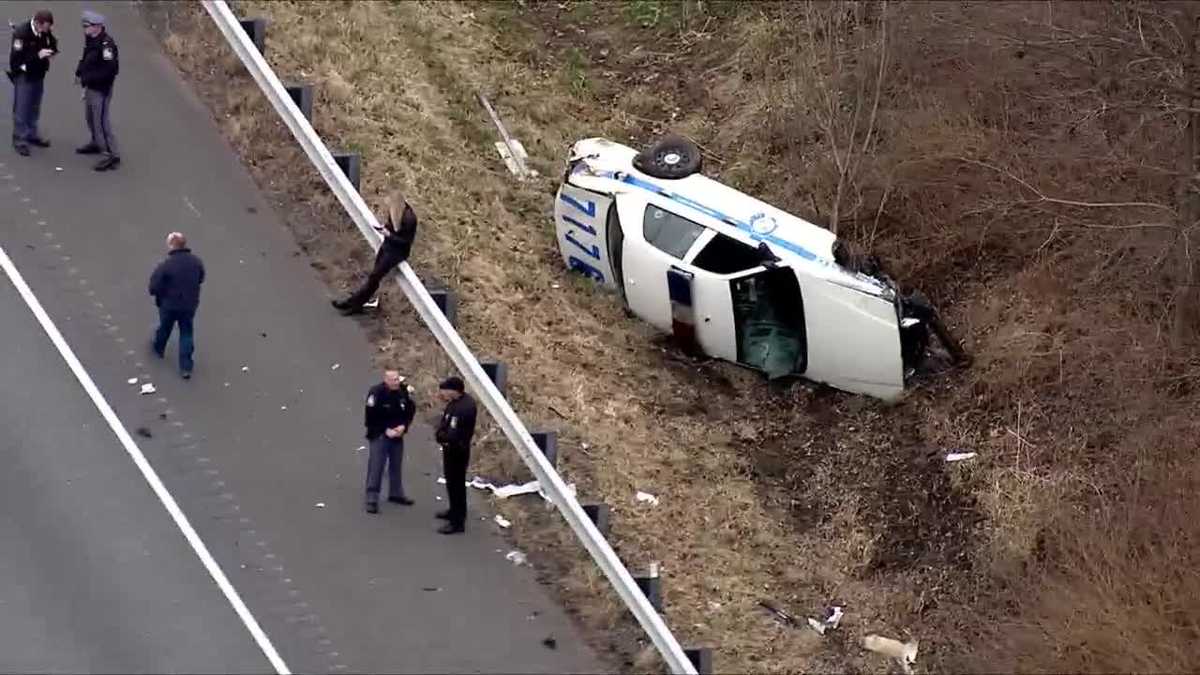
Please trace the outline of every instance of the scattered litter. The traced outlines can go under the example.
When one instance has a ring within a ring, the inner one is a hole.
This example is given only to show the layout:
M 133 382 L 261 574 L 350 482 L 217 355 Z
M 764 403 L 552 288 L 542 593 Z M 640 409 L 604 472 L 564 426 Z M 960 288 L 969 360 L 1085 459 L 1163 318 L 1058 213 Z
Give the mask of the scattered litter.
M 435 500 L 440 501 L 441 501 L 444 499 L 440 496 L 435 496 Z
M 56 166 L 55 169 L 57 172 L 61 172 L 64 170 L 63 167 L 59 166 Z
M 230 386 L 230 383 L 228 382 L 224 382 L 224 387 L 226 387 L 226 388 Z
M 866 649 L 890 658 L 899 663 L 907 674 L 911 675 L 917 656 L 919 641 L 915 640 L 903 642 L 873 634 L 863 638 L 862 646 Z
M 528 561 L 526 556 L 523 552 L 514 549 L 504 556 L 508 560 L 517 566 L 528 565 Z
M 494 520 L 501 528 L 510 528 L 512 523 L 501 515 L 496 513 Z
M 155 387 L 152 383 L 145 383 L 141 385 L 140 394 L 144 395 L 153 394 L 157 391 Z
M 551 286 L 554 289 L 558 289 L 560 288 L 560 284 L 556 283 L 552 283 Z
M 946 463 L 971 459 L 977 456 L 977 452 L 957 452 L 947 454 L 945 458 Z
M 367 450 L 367 446 L 359 446 L 356 448 L 356 452 L 362 452 Z
M 244 372 L 248 372 L 249 370 L 248 366 L 242 366 L 241 371 Z
M 267 337 L 267 333 L 265 332 L 260 332 L 260 336 L 263 338 L 265 338 Z
M 373 308 L 378 308 L 379 304 L 379 298 L 377 295 L 376 297 L 364 303 L 363 302 L 363 307 L 370 308 L 375 309 Z
M 326 507 L 326 504 L 323 502 L 317 502 L 315 505 L 316 508 L 322 508 L 322 509 Z
M 638 491 L 635 496 L 637 501 L 640 502 L 650 503 L 651 505 L 656 506 L 659 504 L 659 499 L 653 495 L 642 491 Z
M 423 587 L 422 591 L 429 592 L 439 592 L 443 589 L 440 587 Z
M 162 420 L 166 420 L 168 416 L 166 412 L 159 414 L 159 419 Z
M 331 365 L 331 370 L 338 370 L 340 367 L 340 363 L 335 363 Z
M 514 496 L 533 493 L 541 491 L 539 482 L 535 480 L 519 485 L 514 484 L 501 487 L 500 488 L 492 487 L 493 494 L 500 499 L 505 499 Z
M 152 434 L 148 428 L 144 427 L 138 427 L 135 433 L 140 436 L 144 438 L 152 438 Z
M 794 628 L 800 626 L 795 618 L 785 611 L 766 601 L 760 601 L 759 605 L 774 615 L 776 619 L 788 626 Z
M 138 378 L 134 377 L 136 378 L 129 378 L 126 382 L 130 385 L 134 385 L 138 383 Z
M 811 617 L 807 619 L 808 625 L 819 634 L 823 636 L 827 629 L 836 629 L 838 626 L 843 615 L 843 608 L 840 606 L 833 606 L 827 609 L 822 619 L 818 620 Z
M 714 610 L 718 610 L 722 607 L 721 603 L 720 603 L 713 601 L 708 602 L 710 609 Z
M 284 411 L 288 410 L 287 409 L 287 406 L 285 405 L 283 405 L 279 408 Z
M 557 643 L 555 637 L 546 637 L 542 642 L 543 646 L 547 648 L 552 650 L 556 649 Z
M 447 482 L 445 478 L 444 477 L 441 477 L 437 478 L 436 482 L 441 485 L 445 485 Z

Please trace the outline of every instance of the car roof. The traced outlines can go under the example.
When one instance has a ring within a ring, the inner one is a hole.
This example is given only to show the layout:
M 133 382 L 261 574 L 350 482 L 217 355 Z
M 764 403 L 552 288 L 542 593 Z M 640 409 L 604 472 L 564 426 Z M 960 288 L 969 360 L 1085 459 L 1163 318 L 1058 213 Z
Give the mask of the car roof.
M 592 138 L 576 142 L 573 154 L 587 156 L 595 174 L 620 183 L 619 192 L 645 191 L 676 204 L 681 204 L 705 216 L 703 224 L 720 233 L 753 246 L 765 240 L 775 249 L 815 262 L 832 262 L 836 235 L 826 229 L 804 220 L 699 173 L 680 179 L 659 179 L 637 171 L 632 165 L 637 150 L 602 138 Z

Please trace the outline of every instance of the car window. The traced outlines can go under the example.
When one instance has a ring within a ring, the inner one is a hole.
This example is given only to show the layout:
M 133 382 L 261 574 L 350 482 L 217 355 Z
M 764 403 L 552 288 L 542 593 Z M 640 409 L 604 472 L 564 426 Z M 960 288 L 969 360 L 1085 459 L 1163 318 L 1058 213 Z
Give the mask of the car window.
M 692 264 L 700 269 L 719 274 L 731 274 L 751 269 L 762 265 L 765 255 L 757 249 L 720 233 L 716 233 L 693 260 Z
M 704 231 L 703 226 L 651 204 L 647 206 L 644 218 L 644 238 L 656 248 L 678 259 L 682 259 L 696 240 Z

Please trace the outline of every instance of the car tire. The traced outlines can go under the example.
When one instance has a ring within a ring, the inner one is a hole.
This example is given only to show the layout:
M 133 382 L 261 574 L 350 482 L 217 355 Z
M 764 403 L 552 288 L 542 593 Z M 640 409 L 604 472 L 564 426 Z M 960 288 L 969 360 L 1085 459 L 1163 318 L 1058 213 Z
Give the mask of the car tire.
M 699 172 L 702 168 L 703 161 L 700 149 L 695 143 L 681 136 L 670 135 L 661 139 L 635 156 L 633 164 L 637 170 L 652 177 L 663 179 L 681 179 Z

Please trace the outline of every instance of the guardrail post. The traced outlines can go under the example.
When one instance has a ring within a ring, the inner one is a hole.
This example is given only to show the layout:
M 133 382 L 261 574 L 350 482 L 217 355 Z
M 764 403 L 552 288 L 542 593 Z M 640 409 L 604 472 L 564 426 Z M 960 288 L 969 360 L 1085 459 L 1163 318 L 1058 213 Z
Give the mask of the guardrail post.
M 531 434 L 535 443 L 552 466 L 557 466 L 557 433 L 554 431 L 536 431 Z
M 266 26 L 266 19 L 260 18 L 254 18 L 252 19 L 243 19 L 239 21 L 242 28 L 249 36 L 255 46 L 261 54 L 265 54 Z
M 453 291 L 447 288 L 434 288 L 429 290 L 430 295 L 448 321 L 452 326 L 456 326 L 457 322 L 457 296 Z
M 480 362 L 481 367 L 489 378 L 493 383 L 502 396 L 506 397 L 508 368 L 506 364 L 502 362 Z
M 332 154 L 335 161 L 356 191 L 360 190 L 361 159 L 359 153 L 349 152 L 336 152 Z
M 697 648 L 685 648 L 684 652 L 697 671 L 698 675 L 712 675 L 713 671 L 712 649 L 705 647 L 699 647 Z
M 648 575 L 643 577 L 634 577 L 635 581 L 653 608 L 661 614 L 663 608 L 661 578 L 658 574 L 658 567 L 657 563 L 651 563 Z
M 607 537 L 610 529 L 610 507 L 606 504 L 601 503 L 597 504 L 587 504 L 581 505 L 584 511 L 596 526 L 603 536 Z
M 287 92 L 296 104 L 305 118 L 311 122 L 313 110 L 313 90 L 311 85 L 300 83 L 293 83 L 285 86 Z

